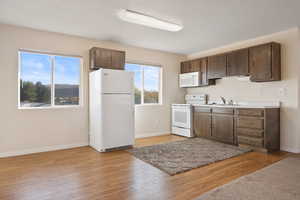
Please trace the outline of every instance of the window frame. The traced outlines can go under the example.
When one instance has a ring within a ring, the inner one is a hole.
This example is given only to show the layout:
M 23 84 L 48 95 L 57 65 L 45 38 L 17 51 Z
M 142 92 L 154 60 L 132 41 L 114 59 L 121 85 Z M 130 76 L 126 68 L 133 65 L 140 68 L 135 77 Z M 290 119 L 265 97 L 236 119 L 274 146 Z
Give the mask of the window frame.
M 84 74 L 83 67 L 83 58 L 82 56 L 63 54 L 53 53 L 49 52 L 34 50 L 23 49 L 19 49 L 18 52 L 18 80 L 17 78 L 18 84 L 18 104 L 17 106 L 19 110 L 41 110 L 46 109 L 44 110 L 52 109 L 56 109 L 75 108 L 79 108 L 83 107 L 83 72 Z M 20 92 L 21 92 L 20 88 L 21 70 L 22 66 L 21 65 L 21 52 L 37 54 L 46 55 L 51 57 L 51 106 L 45 107 L 22 107 L 21 104 L 21 97 Z M 80 60 L 80 67 L 79 86 L 79 104 L 77 105 L 55 105 L 55 61 L 54 57 L 57 56 L 66 57 L 79 58 Z
M 141 85 L 142 83 L 141 92 L 141 104 L 134 104 L 134 105 L 139 107 L 140 106 L 159 106 L 163 105 L 163 69 L 162 65 L 159 64 L 147 63 L 138 62 L 126 61 L 125 64 L 131 64 L 140 65 L 141 69 L 142 67 L 141 78 Z M 142 66 L 156 67 L 160 68 L 159 73 L 159 79 L 158 77 L 159 85 L 159 90 L 158 95 L 159 93 L 158 99 L 158 103 L 144 103 L 144 67 Z

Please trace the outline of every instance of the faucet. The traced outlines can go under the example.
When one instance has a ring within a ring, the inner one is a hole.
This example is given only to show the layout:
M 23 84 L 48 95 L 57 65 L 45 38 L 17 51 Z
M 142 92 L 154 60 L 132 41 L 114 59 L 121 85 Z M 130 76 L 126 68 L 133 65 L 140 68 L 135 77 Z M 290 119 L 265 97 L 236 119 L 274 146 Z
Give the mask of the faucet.
M 228 101 L 228 105 L 234 105 L 235 103 L 232 99 Z
M 226 99 L 224 97 L 220 96 L 221 100 L 222 100 L 223 104 L 226 104 Z

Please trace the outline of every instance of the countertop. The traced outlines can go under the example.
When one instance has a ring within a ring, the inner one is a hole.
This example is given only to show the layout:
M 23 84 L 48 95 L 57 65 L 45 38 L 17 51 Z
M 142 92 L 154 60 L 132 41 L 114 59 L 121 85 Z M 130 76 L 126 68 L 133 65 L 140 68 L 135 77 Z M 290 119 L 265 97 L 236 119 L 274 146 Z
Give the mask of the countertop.
M 280 108 L 280 102 L 267 102 L 269 103 L 263 102 L 265 103 L 261 102 L 239 102 L 241 103 L 231 105 L 213 104 L 193 104 L 193 106 L 208 107 L 228 108 Z

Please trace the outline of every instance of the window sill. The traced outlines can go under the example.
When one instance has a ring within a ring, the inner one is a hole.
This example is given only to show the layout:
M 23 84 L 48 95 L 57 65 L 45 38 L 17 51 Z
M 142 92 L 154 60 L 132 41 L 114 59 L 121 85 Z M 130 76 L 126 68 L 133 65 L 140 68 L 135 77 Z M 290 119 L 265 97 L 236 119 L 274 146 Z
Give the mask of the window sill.
M 50 110 L 65 109 L 80 109 L 84 107 L 81 105 L 75 105 L 73 106 L 61 106 L 45 107 L 22 107 L 18 106 L 18 110 Z
M 138 104 L 134 106 L 137 107 L 145 107 L 158 106 L 163 106 L 163 104 Z

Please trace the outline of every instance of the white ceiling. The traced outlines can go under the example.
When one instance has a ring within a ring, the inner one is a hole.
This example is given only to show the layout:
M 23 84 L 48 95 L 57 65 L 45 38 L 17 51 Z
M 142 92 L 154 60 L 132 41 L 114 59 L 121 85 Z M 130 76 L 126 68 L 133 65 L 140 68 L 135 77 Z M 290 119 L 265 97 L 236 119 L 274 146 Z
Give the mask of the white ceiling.
M 234 42 L 284 30 L 300 25 L 300 0 L 0 0 L 0 23 L 13 24 L 44 30 L 74 35 L 103 40 L 109 40 L 136 46 L 166 51 L 187 54 L 216 47 Z M 168 32 L 120 21 L 116 15 L 116 12 L 121 9 L 128 9 L 146 13 L 146 14 L 184 25 L 184 29 L 179 32 Z

